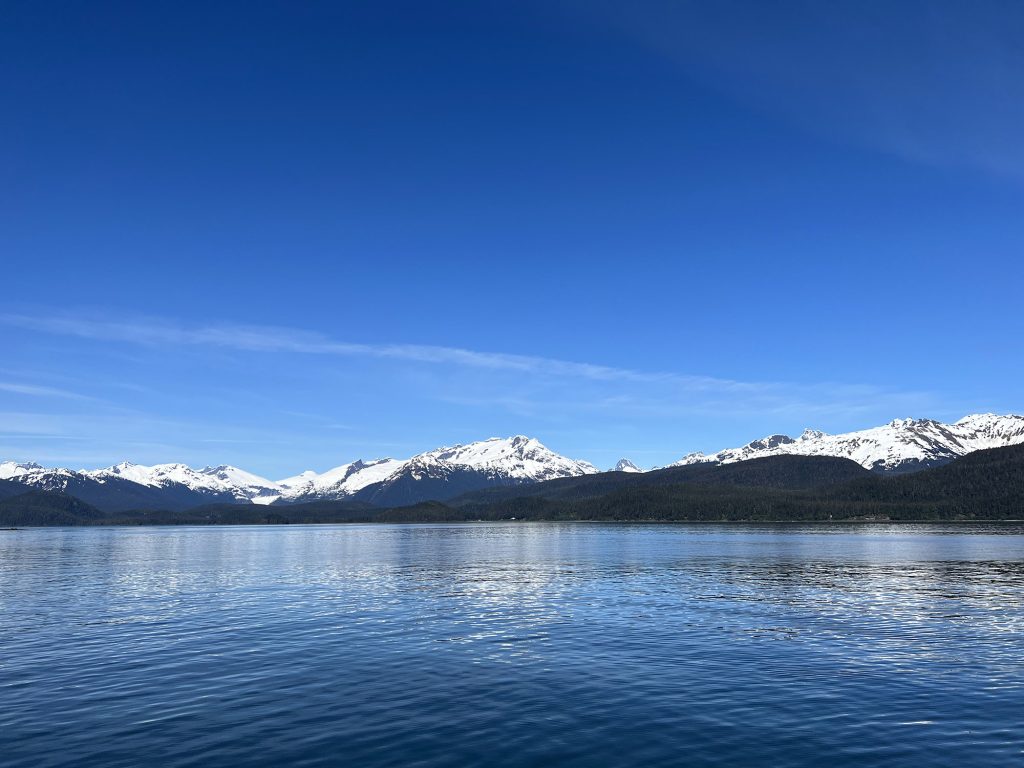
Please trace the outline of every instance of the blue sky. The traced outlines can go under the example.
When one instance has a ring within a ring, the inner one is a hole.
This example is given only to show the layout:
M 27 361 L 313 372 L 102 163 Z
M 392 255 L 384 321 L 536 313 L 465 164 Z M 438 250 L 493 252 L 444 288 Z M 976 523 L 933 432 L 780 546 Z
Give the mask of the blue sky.
M 894 3 L 411 3 L 65 3 L 59 13 L 30 2 L 8 5 L 0 34 L 0 296 L 0 457 L 95 467 L 121 460 L 235 464 L 272 477 L 497 435 L 529 433 L 559 452 L 607 466 L 623 455 L 647 466 L 808 426 L 840 432 L 911 415 L 953 420 L 971 411 L 1021 412 L 1024 266 L 1024 10 L 1019 3 L 904 2 Z

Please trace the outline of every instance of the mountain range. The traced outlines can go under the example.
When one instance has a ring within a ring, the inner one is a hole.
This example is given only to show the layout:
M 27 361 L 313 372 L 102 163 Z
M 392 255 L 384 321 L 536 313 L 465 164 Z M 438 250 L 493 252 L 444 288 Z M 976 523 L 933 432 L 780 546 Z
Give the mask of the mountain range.
M 780 434 L 772 435 L 738 448 L 722 450 L 714 454 L 690 453 L 671 466 L 678 466 L 702 463 L 722 464 L 778 455 L 830 456 L 851 459 L 867 469 L 889 473 L 907 472 L 944 464 L 974 451 L 1016 444 L 1024 441 L 1024 416 L 1014 415 L 977 414 L 967 416 L 952 424 L 948 424 L 929 419 L 899 419 L 882 426 L 843 434 L 830 435 L 810 428 L 796 438 Z
M 535 439 L 519 435 L 436 449 L 405 459 L 357 460 L 320 473 L 309 471 L 276 482 L 228 465 L 195 469 L 180 463 L 146 466 L 125 462 L 95 471 L 46 468 L 34 463 L 0 462 L 0 479 L 9 488 L 63 493 L 109 513 L 139 509 L 182 510 L 209 504 L 242 504 L 279 505 L 344 500 L 376 507 L 397 507 L 431 500 L 445 501 L 474 492 L 598 474 L 596 466 L 554 453 Z M 712 454 L 690 453 L 669 467 L 730 464 L 777 456 L 815 456 L 848 459 L 877 474 L 899 474 L 942 465 L 974 451 L 1024 443 L 1024 415 L 976 414 L 949 425 L 929 419 L 900 419 L 879 427 L 836 435 L 808 429 L 797 438 L 774 434 L 738 448 L 722 450 Z M 643 471 L 627 459 L 620 460 L 610 472 L 638 474 Z
M 599 472 L 593 465 L 556 454 L 534 439 L 522 435 L 436 449 L 402 460 L 389 458 L 350 462 L 321 473 L 309 471 L 276 482 L 228 465 L 195 469 L 180 463 L 146 466 L 125 462 L 98 470 L 49 469 L 34 463 L 0 462 L 0 478 L 29 488 L 68 494 L 106 511 L 137 509 L 181 510 L 209 503 L 278 504 L 347 499 L 383 507 L 415 503 L 426 499 L 445 500 L 467 492 L 491 487 L 518 485 Z

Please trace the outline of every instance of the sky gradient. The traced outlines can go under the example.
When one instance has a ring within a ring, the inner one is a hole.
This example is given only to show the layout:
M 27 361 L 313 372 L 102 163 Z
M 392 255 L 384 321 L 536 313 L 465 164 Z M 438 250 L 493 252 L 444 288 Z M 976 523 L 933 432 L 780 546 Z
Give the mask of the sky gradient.
M 1024 411 L 1024 318 L 1020 297 L 1024 274 L 1024 8 L 1019 3 L 902 2 L 894 3 L 307 3 L 122 3 L 10 4 L 0 31 L 0 296 L 0 457 L 90 468 L 120 461 L 232 464 L 273 477 L 498 435 L 528 433 L 561 453 L 607 467 L 622 455 L 649 466 L 809 426 L 836 433 L 910 416 L 954 420 L 973 411 Z

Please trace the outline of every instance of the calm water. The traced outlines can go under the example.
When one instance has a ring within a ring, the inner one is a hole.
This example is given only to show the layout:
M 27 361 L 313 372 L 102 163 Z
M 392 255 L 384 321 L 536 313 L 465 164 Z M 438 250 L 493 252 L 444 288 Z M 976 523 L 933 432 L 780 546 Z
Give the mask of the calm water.
M 883 527 L 843 528 L 498 524 L 484 525 L 101 529 L 41 529 L 0 533 L 0 764 L 6 766 L 487 765 L 1004 766 L 1024 764 L 1024 528 Z

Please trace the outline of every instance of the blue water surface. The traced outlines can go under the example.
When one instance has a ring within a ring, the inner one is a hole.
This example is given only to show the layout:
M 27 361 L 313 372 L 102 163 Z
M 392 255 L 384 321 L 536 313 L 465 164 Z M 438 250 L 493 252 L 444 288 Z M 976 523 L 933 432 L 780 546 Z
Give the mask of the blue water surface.
M 42 529 L 0 532 L 0 763 L 4 766 L 509 766 L 1004 766 L 1024 764 L 1024 529 L 1019 526 L 715 526 L 510 523 L 506 524 Z

